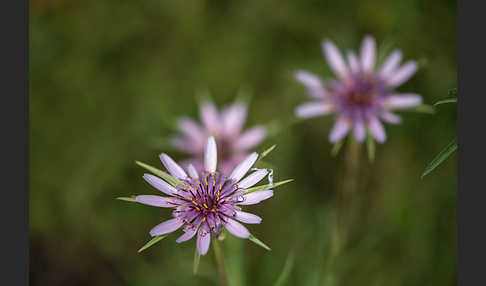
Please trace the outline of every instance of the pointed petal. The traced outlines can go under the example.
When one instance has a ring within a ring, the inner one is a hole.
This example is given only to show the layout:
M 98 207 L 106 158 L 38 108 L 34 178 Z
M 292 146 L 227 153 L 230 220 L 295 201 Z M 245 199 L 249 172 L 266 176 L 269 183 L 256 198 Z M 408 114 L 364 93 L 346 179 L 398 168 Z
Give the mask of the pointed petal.
M 181 243 L 186 241 L 189 240 L 194 237 L 195 233 L 196 234 L 199 227 L 199 225 L 195 227 L 192 226 L 185 229 L 184 230 L 184 234 L 179 237 L 176 241 L 177 243 Z
M 238 165 L 235 168 L 229 177 L 229 179 L 232 179 L 236 181 L 234 182 L 239 182 L 239 181 L 248 171 L 253 165 L 256 161 L 258 157 L 258 153 L 254 152 L 248 156 Z
M 246 227 L 234 220 L 228 218 L 226 222 L 224 224 L 225 228 L 232 234 L 237 237 L 245 239 L 249 237 L 250 234 Z
M 351 126 L 351 122 L 349 119 L 345 118 L 339 118 L 334 125 L 330 132 L 329 137 L 330 142 L 334 143 L 338 141 L 344 137 L 348 132 Z
M 172 203 L 173 199 L 174 198 L 170 198 L 154 195 L 138 195 L 140 196 L 136 196 L 136 201 L 143 204 L 152 206 L 161 207 L 173 207 L 177 206 L 176 204 Z
M 386 133 L 383 126 L 379 120 L 375 117 L 372 117 L 369 121 L 368 123 L 368 127 L 372 135 L 375 139 L 377 142 L 382 143 L 386 140 Z
M 337 48 L 331 41 L 327 40 L 325 40 L 322 44 L 324 54 L 327 61 L 327 62 L 336 75 L 341 78 L 346 78 L 348 74 L 348 70 L 346 65 L 342 57 L 340 52 Z
M 256 126 L 251 128 L 246 131 L 239 137 L 235 140 L 233 148 L 236 150 L 240 150 L 241 151 L 250 149 L 255 146 L 257 145 L 265 138 L 266 134 L 266 128 L 265 128 L 261 126 Z
M 397 115 L 387 111 L 385 111 L 385 112 L 381 114 L 381 118 L 386 122 L 393 124 L 398 124 L 402 121 L 401 120 L 400 116 Z
M 364 72 L 369 72 L 373 71 L 375 64 L 376 50 L 376 46 L 374 38 L 370 36 L 366 36 L 363 41 L 361 48 L 361 66 Z
M 333 105 L 328 103 L 314 102 L 310 103 L 307 103 L 299 105 L 295 110 L 295 115 L 300 118 L 309 118 L 328 114 L 332 112 L 333 110 Z
M 211 235 L 209 231 L 207 230 L 208 228 L 206 222 L 201 228 L 196 241 L 197 250 L 201 255 L 205 255 L 208 251 L 210 245 Z
M 347 54 L 348 64 L 352 73 L 356 73 L 360 71 L 360 64 L 357 57 L 355 53 L 351 51 L 350 50 Z
M 153 236 L 157 236 L 166 234 L 171 233 L 180 228 L 184 223 L 183 221 L 178 219 L 179 218 L 174 218 L 163 222 L 156 226 L 150 231 L 150 235 Z
M 243 201 L 236 204 L 243 205 L 251 205 L 260 203 L 260 202 L 269 198 L 273 196 L 273 190 L 259 190 L 261 191 L 257 191 L 244 195 L 243 197 Z
M 414 107 L 421 104 L 422 102 L 421 96 L 417 94 L 393 94 L 385 98 L 384 103 L 385 107 L 391 110 L 396 109 L 405 109 Z
M 183 117 L 179 119 L 178 124 L 178 129 L 185 135 L 193 140 L 200 142 L 203 140 L 204 136 L 204 131 L 200 125 L 195 121 L 187 117 Z
M 265 169 L 261 169 L 254 172 L 238 183 L 238 187 L 242 189 L 245 189 L 251 187 L 263 179 L 268 173 L 269 172 Z
M 236 211 L 236 213 L 235 218 L 240 221 L 244 223 L 251 224 L 257 224 L 261 223 L 262 219 L 258 216 L 247 212 L 240 211 Z
M 207 140 L 206 142 L 204 156 L 204 165 L 205 171 L 212 173 L 216 172 L 217 158 L 217 149 L 216 142 L 213 136 L 210 136 Z
M 178 136 L 174 136 L 170 138 L 170 142 L 173 147 L 178 150 L 184 152 L 194 154 L 200 154 L 200 145 L 195 143 L 192 139 L 187 139 L 186 137 Z
M 231 137 L 237 136 L 241 131 L 245 122 L 247 114 L 247 107 L 245 103 L 241 102 L 235 102 L 224 110 L 223 109 L 222 115 L 223 125 L 224 131 L 226 136 Z
M 170 157 L 166 154 L 162 153 L 159 157 L 165 167 L 169 173 L 173 176 L 178 179 L 183 179 L 187 178 L 187 174 L 185 172 L 182 167 L 181 167 Z
M 194 166 L 192 165 L 194 164 L 189 164 L 187 167 L 188 172 L 190 177 L 195 179 L 199 179 L 198 173 Z
M 220 129 L 220 117 L 217 109 L 214 103 L 210 101 L 205 101 L 207 102 L 202 103 L 199 109 L 199 112 L 201 120 L 206 128 L 209 132 L 215 134 L 219 133 Z
M 310 96 L 314 98 L 321 99 L 325 98 L 327 95 L 321 81 L 318 76 L 309 72 L 301 70 L 299 70 L 294 73 L 295 78 L 307 88 Z
M 366 131 L 364 123 L 362 120 L 356 120 L 355 124 L 354 122 L 353 130 L 355 138 L 358 142 L 363 142 L 366 136 Z
M 390 78 L 391 74 L 398 68 L 402 59 L 402 54 L 400 50 L 394 50 L 385 60 L 378 72 L 380 76 L 386 79 Z
M 172 186 L 163 180 L 153 175 L 147 173 L 143 175 L 143 178 L 151 185 L 160 191 L 171 196 L 177 193 L 177 189 Z
M 418 67 L 417 63 L 413 61 L 410 61 L 406 63 L 401 67 L 389 78 L 387 82 L 390 87 L 395 87 L 399 86 L 405 82 L 411 77 L 414 75 L 418 68 Z

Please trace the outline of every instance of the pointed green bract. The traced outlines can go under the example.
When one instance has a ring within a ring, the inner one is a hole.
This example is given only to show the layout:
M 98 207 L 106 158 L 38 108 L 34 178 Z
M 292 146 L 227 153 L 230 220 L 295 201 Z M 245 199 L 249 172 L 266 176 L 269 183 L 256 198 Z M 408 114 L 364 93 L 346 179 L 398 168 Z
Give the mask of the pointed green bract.
M 421 176 L 421 178 L 422 178 L 428 174 L 451 155 L 457 148 L 457 143 L 455 138 L 454 140 L 447 145 L 427 166 Z
M 254 187 L 243 190 L 245 194 L 251 193 L 256 191 L 265 190 L 279 186 L 293 181 L 295 179 L 290 179 L 282 181 L 276 183 L 263 185 L 261 186 Z
M 335 157 L 339 152 L 344 142 L 344 140 L 339 140 L 338 142 L 334 143 L 332 148 L 331 151 L 331 156 Z
M 117 197 L 116 199 L 124 201 L 132 202 L 136 202 L 136 198 L 135 196 L 132 196 L 128 197 Z
M 138 254 L 139 253 L 152 246 L 156 243 L 165 238 L 166 236 L 167 235 L 163 235 L 161 236 L 157 236 L 153 238 L 142 247 L 138 250 Z
M 136 164 L 142 167 L 156 175 L 160 177 L 166 181 L 173 186 L 182 185 L 182 183 L 177 179 L 173 177 L 169 174 L 163 171 L 144 163 L 140 162 L 141 161 L 136 161 Z
M 271 152 L 274 150 L 277 145 L 275 144 L 273 145 L 261 153 L 258 160 L 260 160 L 266 156 Z
M 251 235 L 247 238 L 251 241 L 261 247 L 269 251 L 271 251 L 271 248 L 269 247 L 264 243 L 258 239 L 254 236 L 250 234 Z
M 420 113 L 433 114 L 435 113 L 435 109 L 434 106 L 429 105 L 425 104 L 422 104 L 415 107 L 416 108 L 409 109 L 407 110 Z
M 197 252 L 197 248 L 196 246 L 195 251 L 193 265 L 193 274 L 195 275 L 197 274 L 200 260 L 200 255 L 198 251 Z
M 368 158 L 370 162 L 373 162 L 375 157 L 375 142 L 372 136 L 368 130 L 367 132 L 367 139 L 366 137 L 367 143 L 367 148 Z
M 451 103 L 455 103 L 457 102 L 457 98 L 455 97 L 453 98 L 449 98 L 441 100 L 435 103 L 434 106 L 437 106 L 443 104 Z

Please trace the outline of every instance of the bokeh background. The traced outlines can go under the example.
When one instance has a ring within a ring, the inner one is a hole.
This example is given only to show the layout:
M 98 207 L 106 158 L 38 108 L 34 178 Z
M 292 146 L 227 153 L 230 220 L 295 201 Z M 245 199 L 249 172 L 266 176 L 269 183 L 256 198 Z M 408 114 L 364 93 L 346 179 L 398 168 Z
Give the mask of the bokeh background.
M 141 178 L 144 171 L 133 162 L 139 160 L 162 168 L 157 155 L 164 150 L 178 158 L 184 157 L 167 146 L 167 136 L 174 133 L 173 120 L 182 114 L 197 118 L 197 90 L 208 89 L 217 105 L 229 104 L 242 90 L 251 97 L 247 126 L 262 123 L 280 126 L 256 151 L 261 151 L 275 143 L 279 146 L 266 158 L 275 168 L 275 179 L 295 178 L 295 182 L 278 188 L 273 198 L 249 209 L 264 218 L 262 225 L 250 225 L 249 230 L 273 248 L 268 252 L 249 242 L 227 237 L 223 244 L 231 285 L 274 285 L 288 264 L 278 285 L 456 285 L 456 159 L 454 155 L 423 180 L 420 175 L 426 165 L 456 134 L 456 104 L 442 105 L 434 115 L 407 112 L 400 126 L 386 125 L 389 141 L 376 147 L 376 160 L 370 164 L 362 147 L 356 178 L 345 177 L 345 148 L 334 158 L 326 137 L 333 121 L 332 117 L 322 117 L 291 124 L 294 106 L 307 100 L 305 89 L 291 77 L 294 69 L 307 69 L 327 78 L 332 75 L 322 56 L 320 41 L 329 37 L 342 49 L 357 49 L 364 34 L 375 35 L 382 54 L 396 47 L 402 49 L 405 59 L 417 59 L 420 64 L 420 71 L 398 90 L 419 92 L 428 104 L 448 96 L 448 90 L 456 86 L 456 2 L 433 0 L 319 1 L 261 0 L 257 1 L 63 0 L 30 0 L 30 280 L 32 285 L 217 285 L 218 277 L 213 252 L 202 258 L 198 276 L 191 275 L 195 241 L 176 245 L 174 234 L 139 255 L 136 251 L 150 239 L 148 232 L 154 225 L 169 217 L 169 211 L 116 200 L 115 197 L 155 192 Z M 336 235 L 335 216 L 339 207 L 353 214 L 354 220 L 348 225 L 347 239 L 340 242 Z M 339 187 L 353 179 L 357 189 L 342 208 L 339 202 Z

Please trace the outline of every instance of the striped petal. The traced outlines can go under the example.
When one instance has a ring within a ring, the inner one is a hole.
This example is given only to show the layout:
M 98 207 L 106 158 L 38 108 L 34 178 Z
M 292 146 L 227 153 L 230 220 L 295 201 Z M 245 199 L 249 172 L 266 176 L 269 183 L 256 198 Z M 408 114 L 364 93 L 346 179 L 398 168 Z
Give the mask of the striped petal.
M 187 178 L 187 175 L 183 168 L 178 165 L 173 159 L 163 152 L 159 157 L 165 167 L 170 174 L 174 177 L 178 179 L 183 179 Z
M 163 222 L 156 226 L 150 231 L 150 235 L 153 236 L 158 236 L 166 234 L 171 233 L 180 228 L 184 223 L 183 221 L 177 218 L 174 218 Z
M 249 237 L 250 234 L 246 227 L 234 220 L 228 218 L 226 222 L 224 224 L 225 228 L 232 234 L 237 237 L 245 239 Z
M 173 198 L 169 198 L 155 195 L 138 195 L 140 196 L 136 196 L 136 201 L 143 204 L 152 206 L 161 207 L 175 207 L 174 200 Z
M 243 201 L 236 204 L 243 205 L 251 205 L 260 203 L 260 202 L 269 198 L 273 196 L 273 190 L 259 190 L 261 191 L 257 191 L 244 195 L 243 197 Z
M 251 224 L 257 224 L 261 223 L 262 219 L 258 216 L 247 212 L 240 211 L 236 211 L 235 218 L 240 221 L 244 223 Z
M 196 169 L 193 165 L 194 164 L 190 164 L 187 166 L 187 170 L 188 172 L 190 177 L 195 179 L 199 179 L 198 173 Z
M 229 179 L 231 179 L 237 182 L 244 176 L 253 165 L 256 161 L 258 157 L 258 153 L 254 152 L 248 156 L 237 166 L 235 168 L 229 177 Z
M 251 187 L 263 179 L 268 173 L 269 172 L 265 169 L 261 169 L 254 172 L 238 183 L 238 188 L 245 189 Z
M 172 186 L 160 178 L 153 175 L 147 173 L 143 175 L 143 178 L 151 185 L 160 191 L 171 196 L 177 193 L 177 189 Z
M 216 142 L 213 136 L 210 136 L 207 140 L 206 142 L 204 156 L 204 165 L 205 171 L 212 173 L 216 172 L 217 160 L 217 149 Z
M 205 255 L 208 251 L 210 245 L 211 237 L 211 233 L 209 232 L 209 228 L 206 223 L 204 223 L 199 232 L 196 242 L 197 249 L 198 251 L 201 255 Z

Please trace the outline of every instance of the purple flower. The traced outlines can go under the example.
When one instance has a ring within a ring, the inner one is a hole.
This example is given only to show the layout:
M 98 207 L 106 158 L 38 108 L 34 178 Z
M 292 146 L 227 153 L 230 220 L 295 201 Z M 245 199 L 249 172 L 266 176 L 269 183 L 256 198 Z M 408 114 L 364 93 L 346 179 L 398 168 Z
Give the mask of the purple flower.
M 317 76 L 306 71 L 296 71 L 295 78 L 307 87 L 309 95 L 315 101 L 298 106 L 295 111 L 297 117 L 308 118 L 332 113 L 336 113 L 336 121 L 329 135 L 330 142 L 336 142 L 342 139 L 352 130 L 357 141 L 361 142 L 365 139 L 367 128 L 377 142 L 383 143 L 386 139 L 386 134 L 381 121 L 394 124 L 400 123 L 401 118 L 390 111 L 394 110 L 412 108 L 422 103 L 421 97 L 417 94 L 410 93 L 402 94 L 396 93 L 394 89 L 408 80 L 418 69 L 417 62 L 409 61 L 401 65 L 402 53 L 398 50 L 393 51 L 384 61 L 380 67 L 375 67 L 376 59 L 376 52 L 375 41 L 371 36 L 366 36 L 363 41 L 359 56 L 351 51 L 347 53 L 347 63 L 343 58 L 340 52 L 332 42 L 325 40 L 322 45 L 325 57 L 329 65 L 338 78 L 324 84 Z
M 242 133 L 243 126 L 245 122 L 247 113 L 247 106 L 242 102 L 236 101 L 231 105 L 224 108 L 219 113 L 214 103 L 207 101 L 200 105 L 199 112 L 202 126 L 193 120 L 186 117 L 180 119 L 178 123 L 178 128 L 181 134 L 171 138 L 171 142 L 174 147 L 180 151 L 191 154 L 193 157 L 180 163 L 184 166 L 191 164 L 198 170 L 203 170 L 203 162 L 202 157 L 204 150 L 204 145 L 205 141 L 208 136 L 214 136 L 219 147 L 218 151 L 218 155 L 220 162 L 220 166 L 219 170 L 223 173 L 228 173 L 244 158 L 248 155 L 248 151 L 260 143 L 266 137 L 266 129 L 262 126 L 256 126 L 247 130 Z
M 218 154 L 215 138 L 211 136 L 206 140 L 204 155 L 204 170 L 199 172 L 191 165 L 187 168 L 187 172 L 166 154 L 161 154 L 160 158 L 164 166 L 173 177 L 179 180 L 182 184 L 173 186 L 158 177 L 145 173 L 143 177 L 149 184 L 168 196 L 146 195 L 136 196 L 136 201 L 146 205 L 169 208 L 174 208 L 173 218 L 163 222 L 153 228 L 150 232 L 150 236 L 161 236 L 183 228 L 184 233 L 176 241 L 180 243 L 188 240 L 197 235 L 196 244 L 198 252 L 202 255 L 206 254 L 210 246 L 211 236 L 217 237 L 224 227 L 234 236 L 245 239 L 250 237 L 250 232 L 240 222 L 248 224 L 258 224 L 263 220 L 256 215 L 242 211 L 240 205 L 247 205 L 256 204 L 273 196 L 273 190 L 258 190 L 251 192 L 244 192 L 249 188 L 255 185 L 267 175 L 267 170 L 260 169 L 243 178 L 257 160 L 258 154 L 252 153 L 236 166 L 229 176 L 216 172 Z

